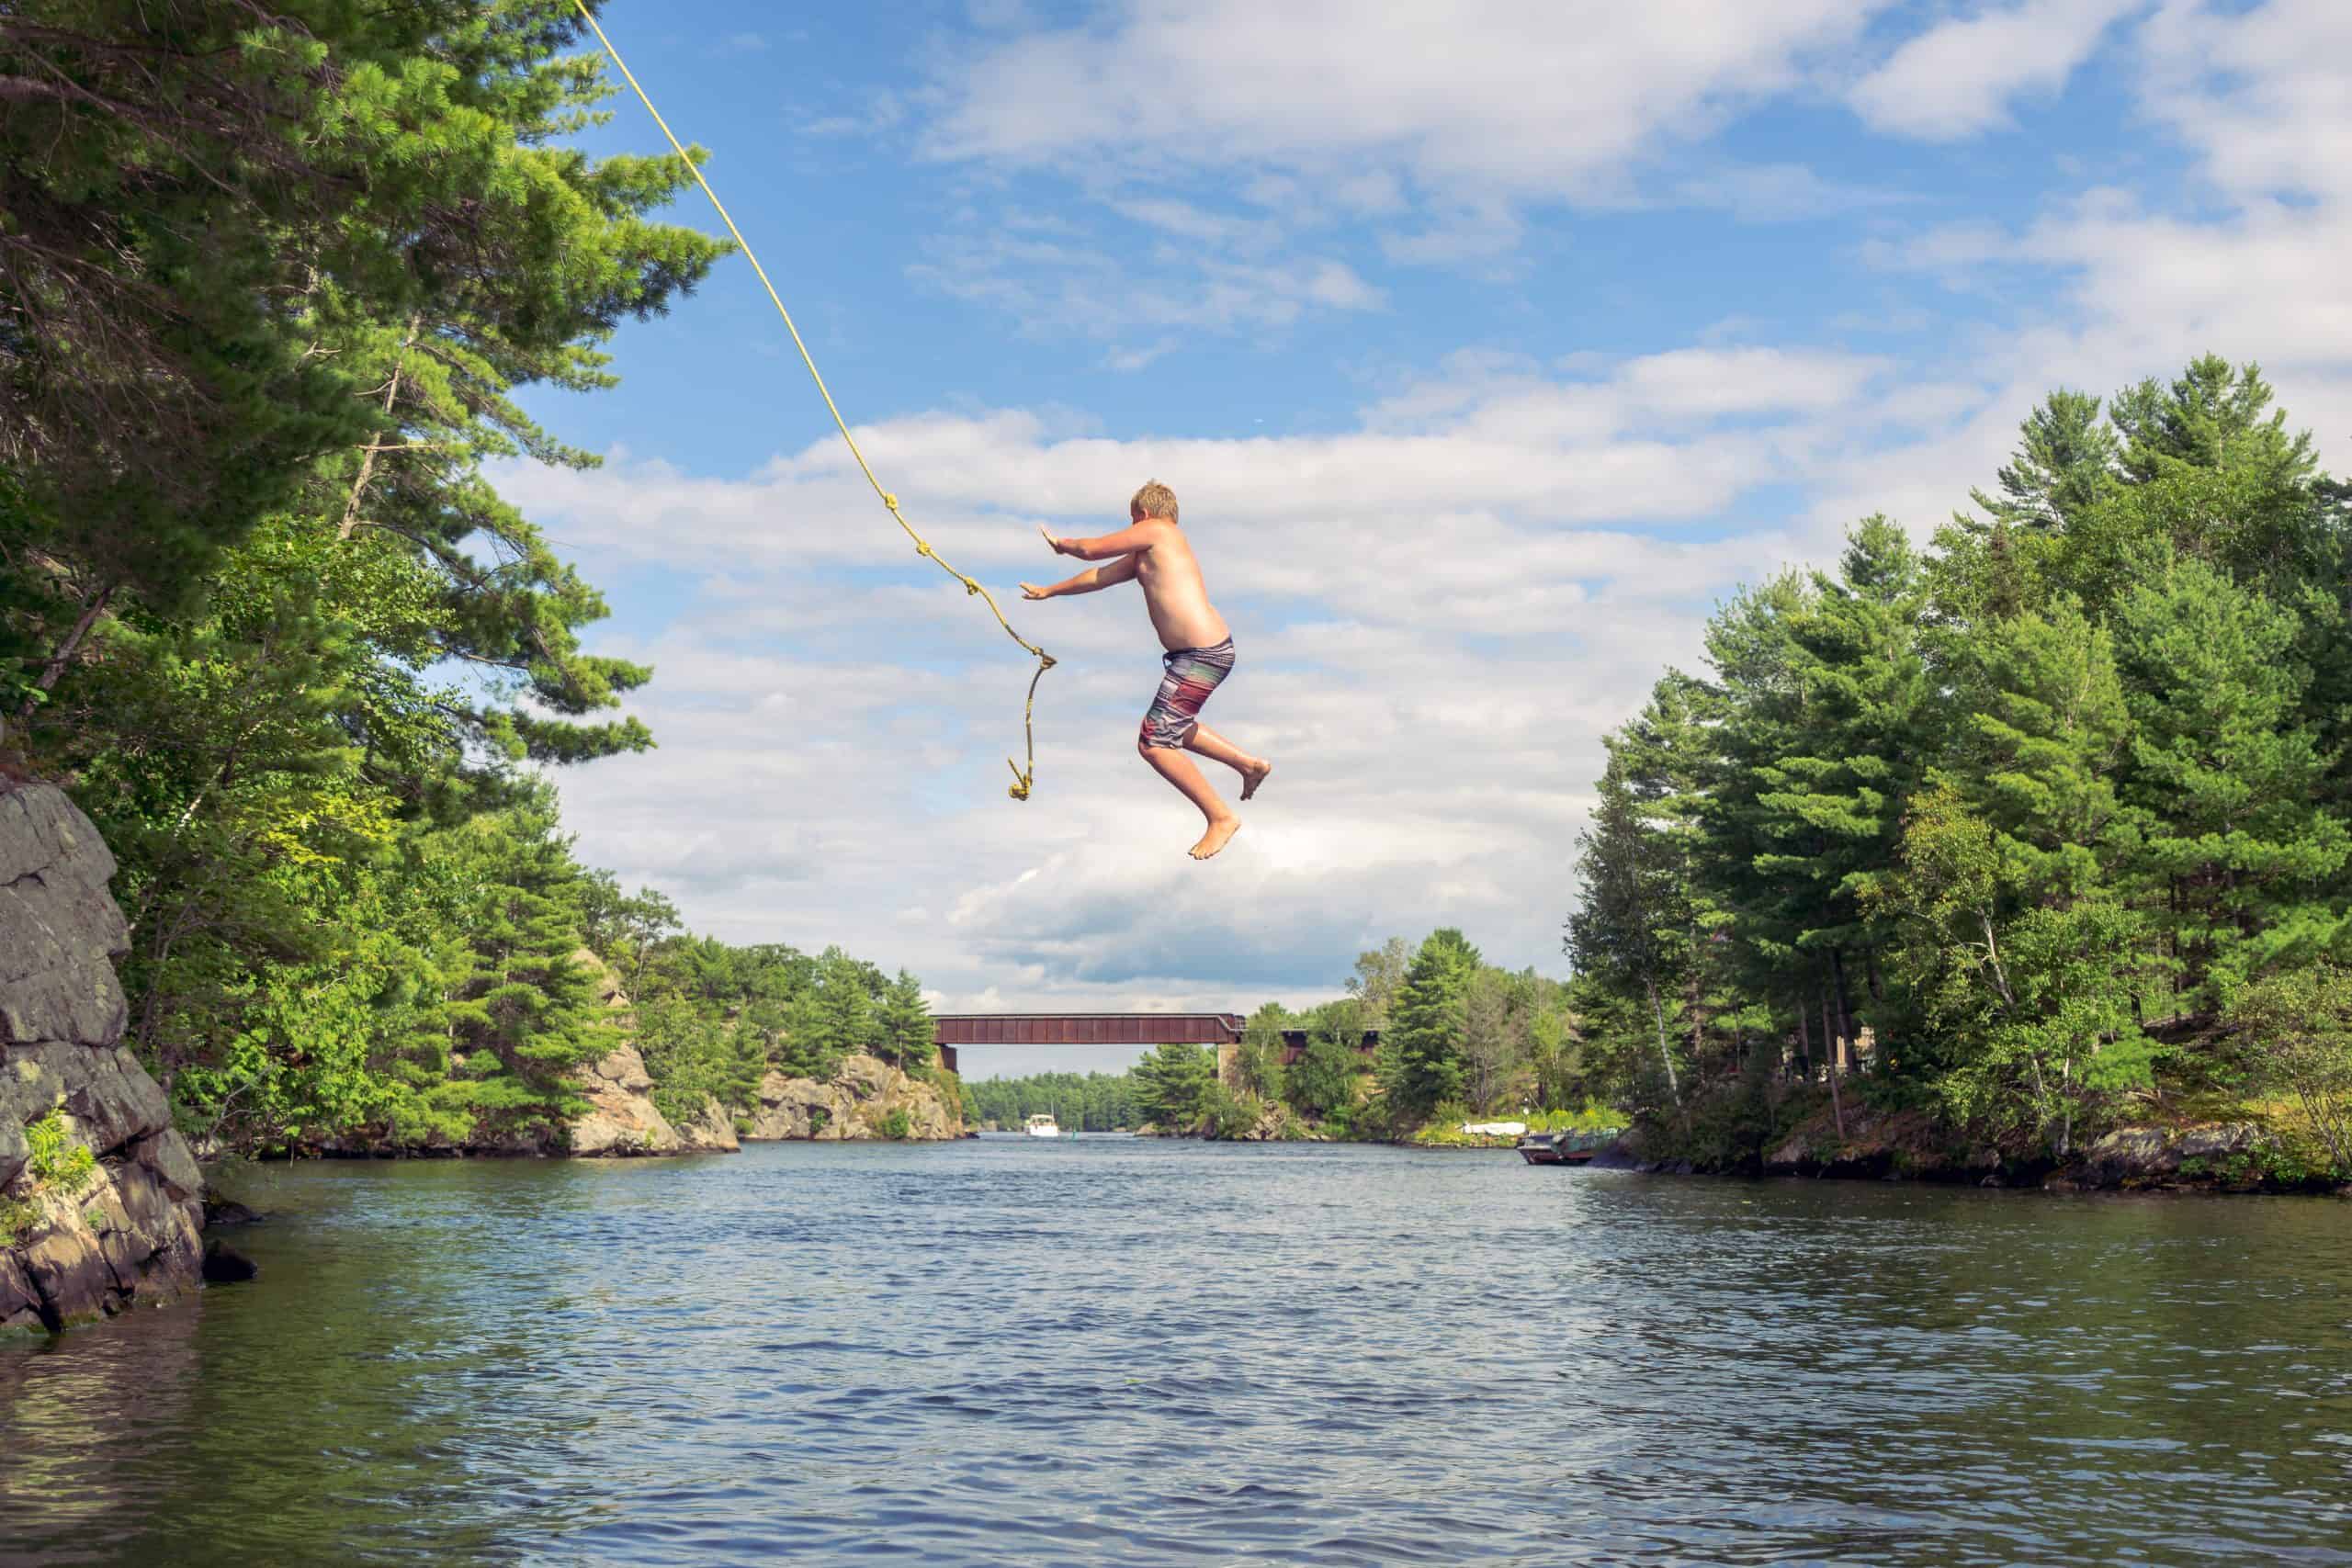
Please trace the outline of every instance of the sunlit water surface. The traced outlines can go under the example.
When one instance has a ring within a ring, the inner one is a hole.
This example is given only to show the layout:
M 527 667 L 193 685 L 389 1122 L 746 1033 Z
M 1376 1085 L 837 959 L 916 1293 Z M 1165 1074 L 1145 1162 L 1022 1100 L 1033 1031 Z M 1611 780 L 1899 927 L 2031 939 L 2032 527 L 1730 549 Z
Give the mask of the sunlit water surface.
M 2352 1204 L 2328 1200 L 2074 1199 L 1871 1184 L 1745 1184 L 1529 1168 L 1509 1157 L 1344 1147 L 992 1140 L 944 1145 L 764 1145 L 735 1156 L 659 1162 L 331 1164 L 245 1173 L 242 1194 L 275 1217 L 232 1235 L 263 1278 L 47 1343 L 0 1346 L 0 1560 L 11 1563 L 740 1563 L 776 1558 L 944 1563 L 2348 1562 L 2352 1551 Z

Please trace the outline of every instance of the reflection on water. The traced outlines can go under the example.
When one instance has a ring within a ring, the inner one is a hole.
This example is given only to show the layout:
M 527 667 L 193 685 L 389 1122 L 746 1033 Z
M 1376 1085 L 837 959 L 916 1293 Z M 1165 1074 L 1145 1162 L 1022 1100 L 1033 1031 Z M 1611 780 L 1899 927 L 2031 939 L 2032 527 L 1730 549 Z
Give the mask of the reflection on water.
M 0 1561 L 33 1562 L 734 1562 L 797 1555 L 919 1562 L 2352 1562 L 2352 1205 L 2316 1200 L 2066 1199 L 1873 1185 L 1675 1181 L 1387 1149 L 1008 1140 L 926 1146 L 772 1145 L 695 1162 L 331 1165 L 252 1173 L 243 1195 L 278 1217 L 236 1235 L 263 1279 L 48 1343 L 0 1346 Z

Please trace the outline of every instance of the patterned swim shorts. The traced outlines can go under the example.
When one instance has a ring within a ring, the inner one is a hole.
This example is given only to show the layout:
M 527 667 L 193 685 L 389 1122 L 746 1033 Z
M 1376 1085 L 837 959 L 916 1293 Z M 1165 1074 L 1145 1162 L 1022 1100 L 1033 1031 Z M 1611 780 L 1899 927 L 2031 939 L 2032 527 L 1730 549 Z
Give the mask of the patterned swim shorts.
M 1175 650 L 1163 655 L 1164 672 L 1157 694 L 1142 721 L 1139 739 L 1146 747 L 1181 749 L 1197 723 L 1199 711 L 1215 689 L 1233 670 L 1236 655 L 1231 637 L 1212 647 Z

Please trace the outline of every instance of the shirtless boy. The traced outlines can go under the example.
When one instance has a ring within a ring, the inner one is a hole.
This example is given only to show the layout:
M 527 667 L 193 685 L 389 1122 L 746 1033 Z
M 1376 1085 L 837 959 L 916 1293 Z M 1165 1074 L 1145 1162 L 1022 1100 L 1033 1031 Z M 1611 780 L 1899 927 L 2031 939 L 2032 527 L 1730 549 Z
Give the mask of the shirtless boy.
M 1240 827 L 1240 820 L 1184 753 L 1189 750 L 1228 765 L 1242 775 L 1241 799 L 1249 800 L 1272 770 L 1270 761 L 1246 754 L 1198 721 L 1199 709 L 1234 666 L 1235 653 L 1228 627 L 1208 600 L 1197 560 L 1178 525 L 1178 503 L 1171 490 L 1152 480 L 1131 500 L 1129 528 L 1093 538 L 1057 537 L 1040 526 L 1054 551 L 1081 559 L 1109 561 L 1047 587 L 1021 583 L 1024 597 L 1033 600 L 1091 592 L 1132 580 L 1140 582 L 1151 620 L 1166 651 L 1159 693 L 1142 721 L 1137 750 L 1147 761 L 1192 802 L 1206 818 L 1206 831 L 1188 852 L 1200 861 L 1216 855 Z

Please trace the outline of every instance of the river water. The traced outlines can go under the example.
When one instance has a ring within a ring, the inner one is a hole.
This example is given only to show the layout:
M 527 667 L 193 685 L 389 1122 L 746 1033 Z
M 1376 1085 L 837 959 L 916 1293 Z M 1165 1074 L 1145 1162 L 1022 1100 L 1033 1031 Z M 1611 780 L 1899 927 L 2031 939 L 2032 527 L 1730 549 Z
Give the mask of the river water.
M 1508 1156 L 1339 1146 L 984 1140 L 943 1145 L 779 1145 L 690 1161 L 327 1164 L 243 1172 L 240 1194 L 274 1217 L 232 1235 L 263 1277 L 49 1342 L 0 1346 L 0 1562 L 15 1563 L 741 1563 L 785 1558 L 890 1563 L 2352 1562 L 2352 1204 L 2328 1200 L 2062 1198 L 1878 1184 L 1713 1181 L 1526 1167 Z

